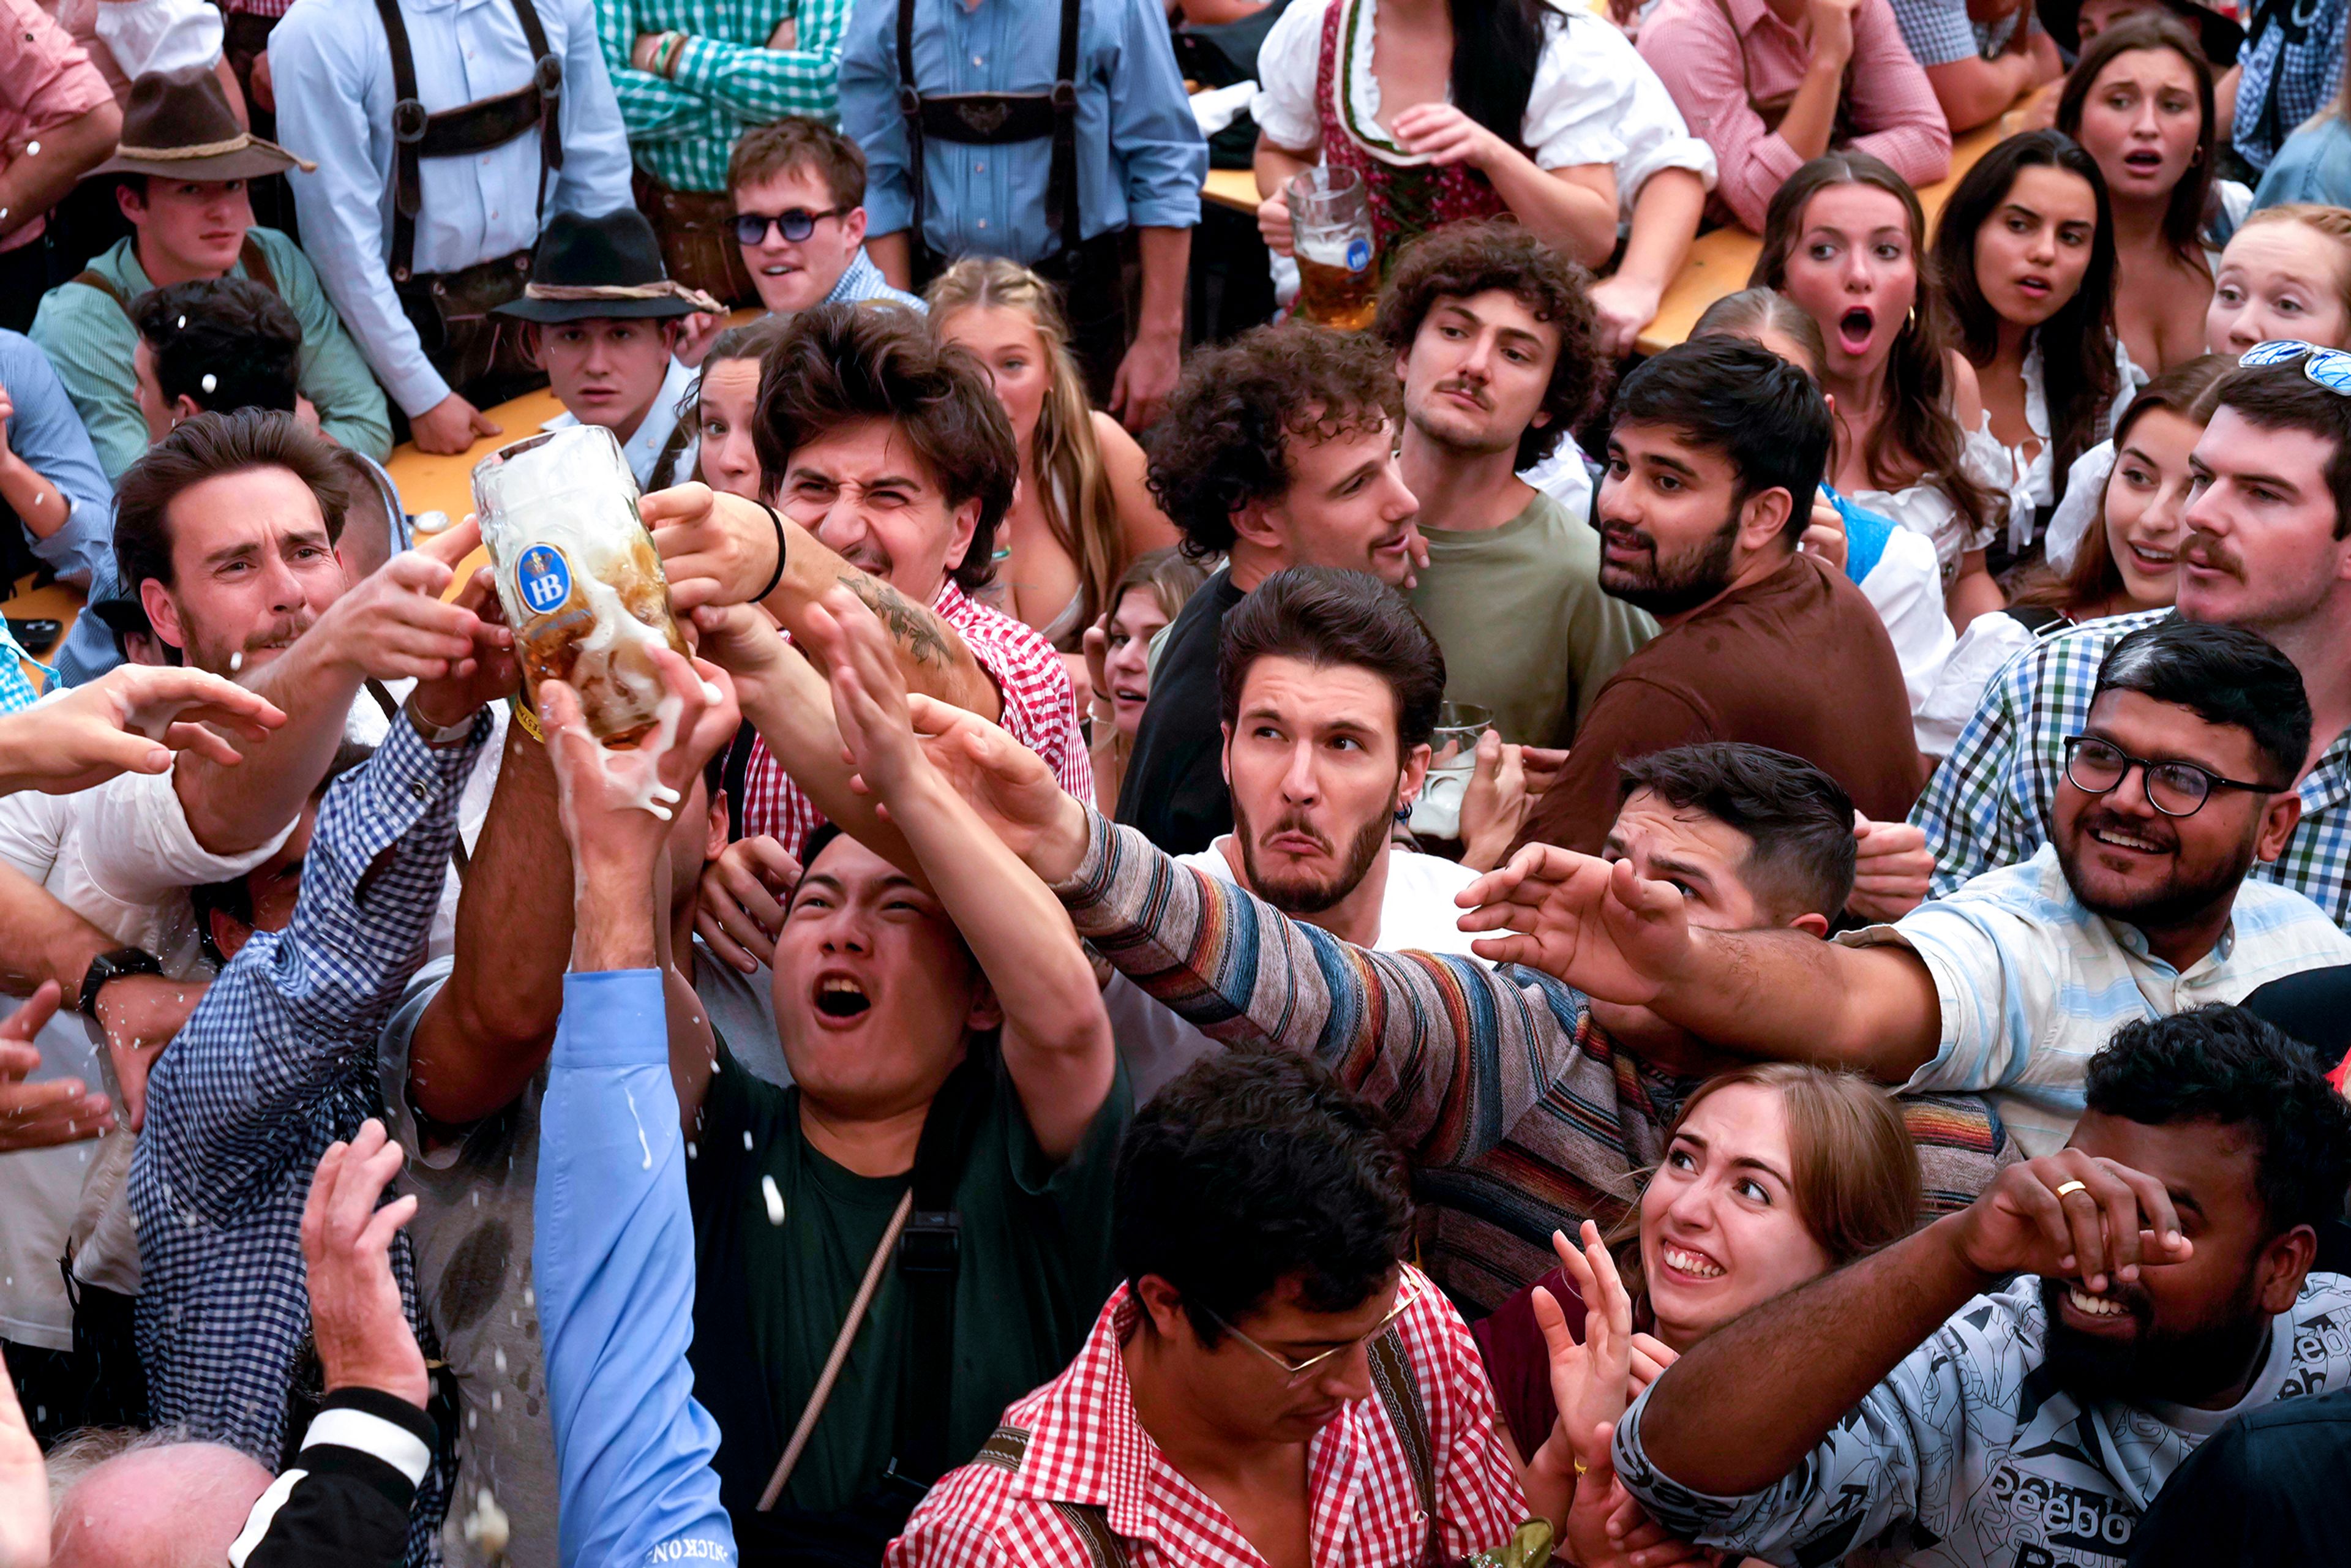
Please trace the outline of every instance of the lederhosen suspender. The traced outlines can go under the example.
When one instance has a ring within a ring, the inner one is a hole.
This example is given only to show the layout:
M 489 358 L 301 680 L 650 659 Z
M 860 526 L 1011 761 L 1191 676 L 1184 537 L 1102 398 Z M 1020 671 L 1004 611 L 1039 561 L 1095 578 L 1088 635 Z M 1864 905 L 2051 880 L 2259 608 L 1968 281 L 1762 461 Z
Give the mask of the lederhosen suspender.
M 395 169 L 391 275 L 395 283 L 406 283 L 413 273 L 416 219 L 422 208 L 420 160 L 466 155 L 502 146 L 537 124 L 540 129 L 541 158 L 537 200 L 542 218 L 549 172 L 561 170 L 563 160 L 559 115 L 562 77 L 561 60 L 552 54 L 532 0 L 511 0 L 535 62 L 532 83 L 515 91 L 430 114 L 418 97 L 413 60 L 398 0 L 374 0 L 389 42 L 396 100 L 392 116 Z
M 905 122 L 912 213 L 911 248 L 918 273 L 925 271 L 925 137 L 957 144 L 1003 145 L 1052 138 L 1046 204 L 1047 224 L 1062 235 L 1064 255 L 1074 261 L 1081 240 L 1075 154 L 1076 84 L 1081 0 L 1062 0 L 1056 82 L 1044 93 L 975 93 L 922 96 L 916 85 L 913 58 L 914 0 L 897 0 L 896 37 L 902 115 Z
M 241 245 L 239 257 L 250 280 L 259 284 L 274 295 L 280 293 L 266 254 L 248 231 Z M 68 281 L 95 288 L 111 298 L 128 314 L 131 300 L 113 282 L 94 270 L 86 270 Z

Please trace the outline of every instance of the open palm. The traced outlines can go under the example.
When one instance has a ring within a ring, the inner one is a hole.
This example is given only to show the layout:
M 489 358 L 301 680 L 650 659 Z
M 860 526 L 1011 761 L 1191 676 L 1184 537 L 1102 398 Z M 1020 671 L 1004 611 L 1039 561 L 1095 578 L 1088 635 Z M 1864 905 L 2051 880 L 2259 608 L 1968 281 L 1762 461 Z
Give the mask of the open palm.
M 1473 943 L 1473 952 L 1491 960 L 1537 967 L 1602 1000 L 1643 1006 L 1656 999 L 1689 946 L 1689 930 L 1681 894 L 1673 884 L 1639 878 L 1627 862 L 1613 862 L 1544 844 L 1525 846 L 1508 866 L 1481 878 L 1458 895 L 1458 903 L 1476 906 L 1460 922 L 1461 930 L 1508 932 Z

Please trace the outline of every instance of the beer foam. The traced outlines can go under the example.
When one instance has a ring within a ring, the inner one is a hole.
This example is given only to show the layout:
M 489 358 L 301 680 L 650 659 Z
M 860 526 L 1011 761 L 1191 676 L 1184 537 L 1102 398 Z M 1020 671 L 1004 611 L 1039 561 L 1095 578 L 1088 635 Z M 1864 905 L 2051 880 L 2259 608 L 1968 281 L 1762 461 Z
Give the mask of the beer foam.
M 1344 233 L 1332 235 L 1299 235 L 1294 238 L 1294 253 L 1299 258 L 1344 271 L 1353 270 L 1349 266 L 1348 252 L 1353 236 Z
M 654 706 L 656 727 L 632 749 L 617 752 L 598 740 L 595 751 L 609 787 L 631 793 L 630 805 L 666 822 L 674 818 L 670 808 L 682 800 L 680 792 L 661 783 L 658 765 L 674 746 L 684 705 L 680 697 L 665 692 Z M 614 775 L 612 768 L 616 759 L 625 758 L 635 766 L 635 779 Z

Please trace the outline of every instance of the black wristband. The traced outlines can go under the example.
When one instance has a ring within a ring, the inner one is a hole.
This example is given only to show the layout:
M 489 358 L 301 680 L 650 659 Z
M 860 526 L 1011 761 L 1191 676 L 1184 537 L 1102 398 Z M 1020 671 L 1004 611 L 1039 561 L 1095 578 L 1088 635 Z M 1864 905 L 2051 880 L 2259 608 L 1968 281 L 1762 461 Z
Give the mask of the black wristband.
M 763 501 L 757 502 L 768 514 L 774 528 L 777 550 L 777 559 L 773 574 L 766 586 L 753 597 L 752 603 L 762 603 L 780 584 L 786 563 L 786 540 L 782 519 L 777 509 Z
M 161 976 L 162 966 L 156 955 L 136 947 L 123 947 L 98 956 L 88 967 L 78 990 L 78 1009 L 84 1017 L 91 1017 L 99 993 L 105 985 L 115 979 L 132 975 Z

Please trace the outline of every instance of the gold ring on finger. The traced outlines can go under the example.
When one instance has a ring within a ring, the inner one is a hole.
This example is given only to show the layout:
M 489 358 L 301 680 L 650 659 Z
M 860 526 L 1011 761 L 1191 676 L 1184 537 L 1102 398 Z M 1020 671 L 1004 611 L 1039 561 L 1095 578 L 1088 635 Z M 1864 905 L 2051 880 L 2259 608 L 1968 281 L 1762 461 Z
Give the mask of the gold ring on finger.
M 2086 1190 L 2086 1183 L 2077 1178 L 2064 1183 L 2055 1189 L 2055 1196 L 2061 1199 L 2071 1192 Z

